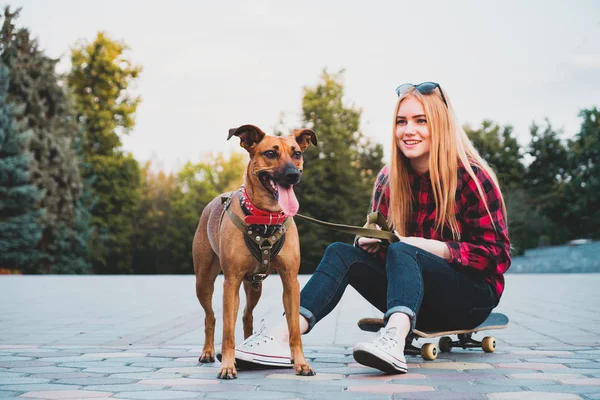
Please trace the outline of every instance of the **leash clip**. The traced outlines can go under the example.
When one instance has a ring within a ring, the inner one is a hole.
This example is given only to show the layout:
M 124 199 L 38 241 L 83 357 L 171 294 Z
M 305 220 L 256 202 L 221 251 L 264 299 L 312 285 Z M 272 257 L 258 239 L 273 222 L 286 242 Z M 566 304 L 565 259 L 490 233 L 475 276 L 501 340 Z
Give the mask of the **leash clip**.
M 254 283 L 260 283 L 264 280 L 265 280 L 268 275 L 266 274 L 261 274 L 257 273 L 259 274 L 253 274 L 251 278 L 251 282 Z

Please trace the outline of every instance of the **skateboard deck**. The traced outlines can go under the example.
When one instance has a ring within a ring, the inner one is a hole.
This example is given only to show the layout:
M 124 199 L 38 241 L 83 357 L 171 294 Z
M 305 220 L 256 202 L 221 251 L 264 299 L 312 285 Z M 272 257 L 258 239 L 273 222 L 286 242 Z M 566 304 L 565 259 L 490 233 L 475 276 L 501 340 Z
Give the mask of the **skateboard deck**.
M 505 329 L 508 325 L 509 319 L 505 314 L 499 313 L 491 313 L 485 321 L 475 328 L 469 329 L 459 329 L 443 331 L 423 331 L 415 329 L 406 339 L 405 353 L 410 354 L 421 354 L 422 358 L 428 360 L 434 360 L 437 356 L 437 348 L 433 343 L 428 343 L 419 348 L 413 346 L 413 341 L 419 338 L 430 338 L 441 337 L 439 344 L 439 349 L 443 352 L 449 352 L 454 347 L 461 347 L 465 349 L 473 347 L 480 347 L 486 352 L 493 352 L 496 347 L 495 337 L 487 336 L 480 342 L 471 338 L 472 334 L 486 330 Z M 364 318 L 358 321 L 359 328 L 364 331 L 376 332 L 384 326 L 384 322 L 382 318 Z M 453 341 L 448 335 L 457 335 L 459 340 Z

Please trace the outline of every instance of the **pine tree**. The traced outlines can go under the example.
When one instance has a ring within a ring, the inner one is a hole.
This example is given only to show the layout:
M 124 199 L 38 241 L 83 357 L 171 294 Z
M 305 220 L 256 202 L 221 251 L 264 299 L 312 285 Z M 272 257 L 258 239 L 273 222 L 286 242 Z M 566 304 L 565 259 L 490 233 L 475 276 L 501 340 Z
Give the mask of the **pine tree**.
M 71 272 L 69 265 L 63 263 L 64 258 L 74 259 L 76 264 L 86 265 L 87 261 L 87 249 L 75 249 L 76 237 L 90 230 L 79 222 L 76 229 L 76 219 L 84 210 L 80 209 L 84 186 L 80 174 L 81 158 L 77 153 L 76 146 L 81 137 L 81 131 L 74 116 L 66 93 L 55 71 L 57 61 L 48 57 L 40 50 L 36 41 L 31 39 L 29 31 L 24 28 L 16 28 L 13 21 L 18 18 L 19 10 L 12 12 L 6 7 L 4 13 L 4 19 L 0 36 L 0 63 L 9 68 L 9 100 L 23 107 L 23 112 L 18 119 L 33 133 L 28 146 L 34 156 L 31 162 L 30 179 L 44 194 L 38 205 L 45 210 L 42 216 L 42 236 L 39 244 L 40 252 L 40 261 L 36 272 L 46 273 L 55 272 Z M 87 269 L 76 267 L 80 273 Z M 66 246 L 70 242 L 74 246 Z
M 36 205 L 43 195 L 36 186 L 30 183 L 29 168 L 32 157 L 26 146 L 32 135 L 30 131 L 23 131 L 23 125 L 16 123 L 14 106 L 7 102 L 8 80 L 8 69 L 0 65 L 0 268 L 15 269 L 25 273 L 35 272 L 40 258 L 40 253 L 37 247 L 41 236 L 41 228 L 39 220 L 42 212 Z

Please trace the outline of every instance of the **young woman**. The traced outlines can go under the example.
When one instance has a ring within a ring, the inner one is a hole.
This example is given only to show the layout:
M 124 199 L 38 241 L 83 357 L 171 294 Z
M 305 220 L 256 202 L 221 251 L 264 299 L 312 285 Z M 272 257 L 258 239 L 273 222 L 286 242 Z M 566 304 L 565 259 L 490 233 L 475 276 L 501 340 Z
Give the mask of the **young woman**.
M 471 328 L 483 322 L 497 305 L 504 289 L 504 273 L 510 265 L 509 242 L 506 221 L 506 209 L 496 176 L 475 149 L 457 121 L 448 96 L 436 82 L 425 82 L 417 85 L 405 84 L 397 87 L 398 100 L 394 109 L 392 161 L 382 169 L 375 182 L 372 209 L 383 214 L 401 241 L 385 246 L 377 239 L 359 238 L 354 246 L 337 242 L 328 247 L 317 269 L 301 292 L 300 328 L 302 333 L 307 333 L 337 305 L 347 285 L 351 285 L 368 301 L 384 313 L 385 327 L 380 330 L 372 342 L 356 344 L 353 353 L 357 362 L 390 373 L 406 373 L 407 367 L 403 351 L 407 335 L 416 327 L 422 330 L 443 330 Z M 290 366 L 286 324 L 282 323 L 271 337 L 265 325 L 236 349 L 236 359 L 257 364 Z

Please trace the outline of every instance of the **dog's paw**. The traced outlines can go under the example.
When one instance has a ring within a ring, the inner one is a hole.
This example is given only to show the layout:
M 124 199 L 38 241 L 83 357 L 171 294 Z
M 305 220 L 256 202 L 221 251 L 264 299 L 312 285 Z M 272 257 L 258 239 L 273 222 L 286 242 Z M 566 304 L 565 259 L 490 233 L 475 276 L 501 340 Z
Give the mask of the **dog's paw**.
M 220 371 L 217 376 L 218 379 L 223 379 L 227 380 L 232 379 L 237 379 L 237 372 L 235 368 L 231 368 L 223 367 Z
M 211 363 L 215 362 L 215 356 L 214 351 L 204 351 L 198 360 L 201 363 Z
M 296 372 L 297 375 L 304 376 L 315 376 L 316 372 L 307 364 L 303 364 L 295 366 Z

